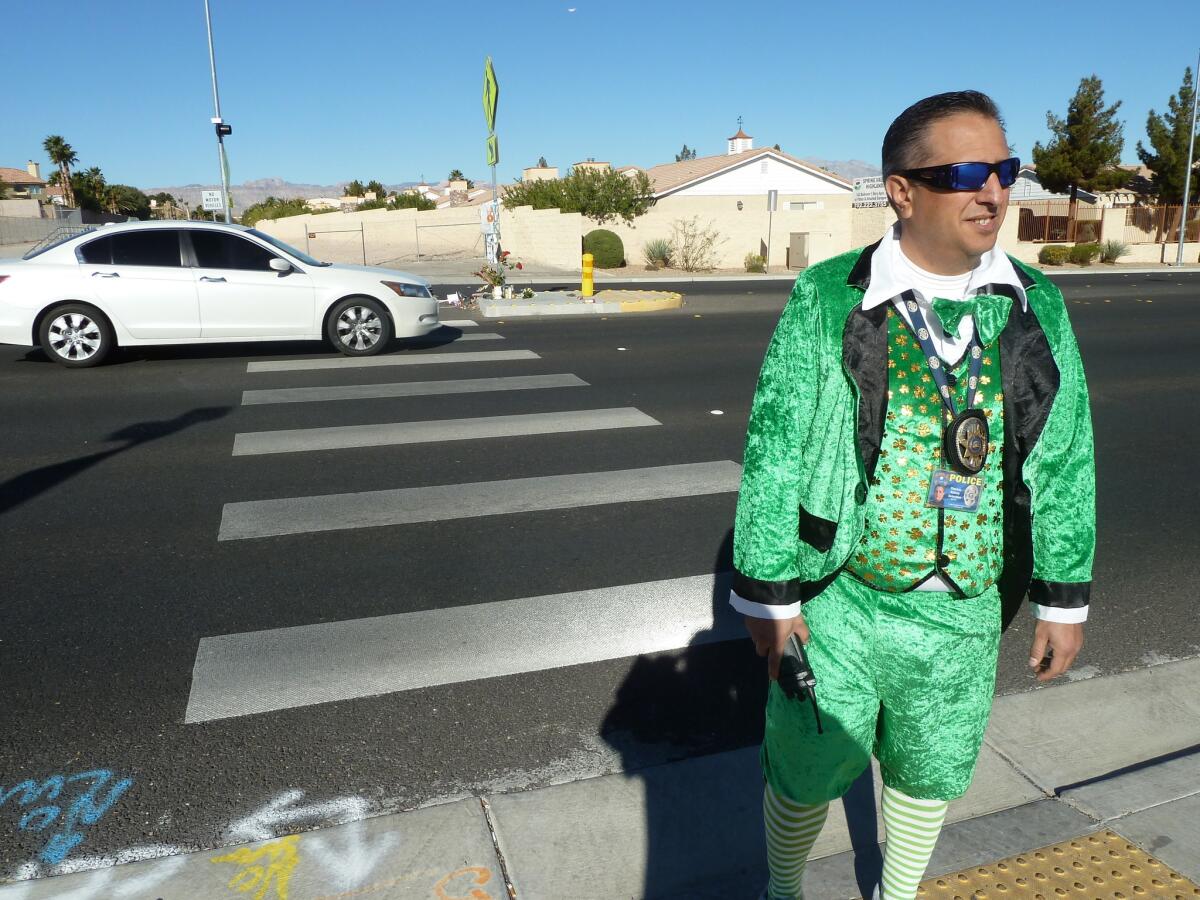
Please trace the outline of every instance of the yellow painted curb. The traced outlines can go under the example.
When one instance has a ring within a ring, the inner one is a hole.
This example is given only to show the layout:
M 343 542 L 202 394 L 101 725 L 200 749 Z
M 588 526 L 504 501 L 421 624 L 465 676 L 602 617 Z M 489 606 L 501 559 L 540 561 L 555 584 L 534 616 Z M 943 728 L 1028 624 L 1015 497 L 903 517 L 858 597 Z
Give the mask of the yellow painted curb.
M 650 290 L 630 290 L 608 289 L 597 292 L 596 297 L 597 302 L 619 302 L 621 312 L 654 311 L 681 308 L 683 295 L 677 292 Z
M 1013 856 L 988 865 L 973 867 L 924 881 L 918 888 L 917 898 L 944 898 L 948 900 L 1012 900 L 1058 900 L 1063 897 L 1084 900 L 1134 900 L 1156 898 L 1184 899 L 1200 896 L 1200 888 L 1113 831 L 1104 831 L 1079 837 Z

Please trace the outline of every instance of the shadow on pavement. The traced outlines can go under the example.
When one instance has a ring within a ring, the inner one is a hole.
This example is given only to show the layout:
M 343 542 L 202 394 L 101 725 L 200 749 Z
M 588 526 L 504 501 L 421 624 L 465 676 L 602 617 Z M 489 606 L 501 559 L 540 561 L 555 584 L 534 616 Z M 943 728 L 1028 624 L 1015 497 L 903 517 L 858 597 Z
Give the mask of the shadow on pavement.
M 0 514 L 7 512 L 64 482 L 108 458 L 138 446 L 181 431 L 193 425 L 221 418 L 230 413 L 234 407 L 206 407 L 189 411 L 172 419 L 138 423 L 123 428 L 108 436 L 104 441 L 120 441 L 121 445 L 71 460 L 45 466 L 14 477 L 0 485 Z
M 620 754 L 626 775 L 643 780 L 646 823 L 646 864 L 641 896 L 648 900 L 756 897 L 766 884 L 767 874 L 762 812 L 762 776 L 756 752 L 762 737 L 767 688 L 764 663 L 746 637 L 741 616 L 728 605 L 732 565 L 732 530 L 721 543 L 714 559 L 713 627 L 699 633 L 683 651 L 639 656 L 603 723 L 601 737 Z M 842 800 L 855 856 L 855 872 L 860 888 L 868 897 L 882 870 L 872 770 L 868 767 Z M 827 730 L 838 726 L 828 715 L 822 717 Z M 663 766 L 662 762 L 692 760 L 684 766 Z M 745 751 L 740 757 L 715 756 L 735 750 Z

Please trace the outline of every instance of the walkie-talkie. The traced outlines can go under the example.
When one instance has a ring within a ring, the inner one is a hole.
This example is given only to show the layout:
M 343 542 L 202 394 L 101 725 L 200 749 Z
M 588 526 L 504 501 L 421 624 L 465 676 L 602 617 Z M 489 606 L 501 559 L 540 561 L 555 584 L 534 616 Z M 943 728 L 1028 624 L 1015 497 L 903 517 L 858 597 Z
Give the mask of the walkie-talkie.
M 781 658 L 778 683 L 785 696 L 800 701 L 811 700 L 818 733 L 823 733 L 815 692 L 816 679 L 809 664 L 804 648 L 797 635 L 793 633 L 789 638 Z

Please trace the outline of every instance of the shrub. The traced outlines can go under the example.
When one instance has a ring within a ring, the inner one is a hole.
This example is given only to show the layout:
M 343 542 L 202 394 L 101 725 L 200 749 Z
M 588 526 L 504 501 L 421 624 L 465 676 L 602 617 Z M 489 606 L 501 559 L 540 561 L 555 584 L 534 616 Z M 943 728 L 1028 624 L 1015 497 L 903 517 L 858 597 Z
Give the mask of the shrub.
M 596 229 L 586 234 L 583 240 L 583 252 L 593 254 L 595 268 L 615 268 L 624 264 L 624 254 L 623 243 L 618 235 L 606 229 Z
M 1091 243 L 1097 240 L 1099 229 L 1099 223 L 1095 221 L 1079 221 L 1076 226 L 1076 243 Z
M 1080 243 L 1071 248 L 1069 252 L 1069 258 L 1071 262 L 1083 266 L 1089 266 L 1099 255 L 1101 251 L 1100 245 L 1095 243 Z
M 1063 245 L 1045 245 L 1040 250 L 1038 256 L 1038 261 L 1043 264 L 1050 265 L 1061 265 L 1067 261 L 1071 249 Z
M 700 228 L 697 215 L 689 219 L 680 219 L 672 223 L 671 255 L 677 267 L 689 272 L 714 269 L 716 261 L 716 248 L 725 241 L 712 226 L 712 222 L 705 228 Z
M 1106 240 L 1101 248 L 1100 261 L 1106 263 L 1114 263 L 1122 256 L 1127 254 L 1129 250 L 1129 245 L 1119 240 Z
M 668 239 L 659 238 L 647 241 L 643 247 L 643 255 L 648 265 L 657 268 L 663 268 L 671 266 L 671 243 Z
M 744 258 L 744 267 L 747 272 L 753 272 L 762 273 L 766 271 L 766 260 L 762 255 L 751 252 L 746 254 Z

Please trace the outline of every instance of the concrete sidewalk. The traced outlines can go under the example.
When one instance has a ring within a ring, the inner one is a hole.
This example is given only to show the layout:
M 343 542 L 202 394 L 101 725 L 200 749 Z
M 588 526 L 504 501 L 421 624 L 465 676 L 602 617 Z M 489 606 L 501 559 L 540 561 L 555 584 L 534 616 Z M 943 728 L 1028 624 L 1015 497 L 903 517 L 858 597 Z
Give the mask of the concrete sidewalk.
M 20 882 L 0 888 L 0 900 L 111 898 L 211 898 L 253 892 L 253 897 L 307 900 L 366 897 L 495 900 L 513 896 L 533 900 L 641 898 L 755 898 L 766 880 L 756 747 L 510 794 L 495 794 L 197 853 L 113 866 L 109 860 L 76 860 L 74 867 L 109 864 L 109 868 Z M 1185 878 L 1200 882 L 1200 657 L 1103 678 L 1076 681 L 997 699 L 974 784 L 966 796 L 953 804 L 928 875 L 941 875 L 1088 834 L 1098 848 L 1109 831 L 1162 861 L 1149 893 L 1132 890 L 1126 896 L 1195 897 Z M 878 774 L 862 780 L 833 808 L 806 875 L 807 894 L 815 900 L 858 897 L 878 874 L 882 825 L 878 815 Z M 1078 898 L 1120 896 L 1079 885 Z

